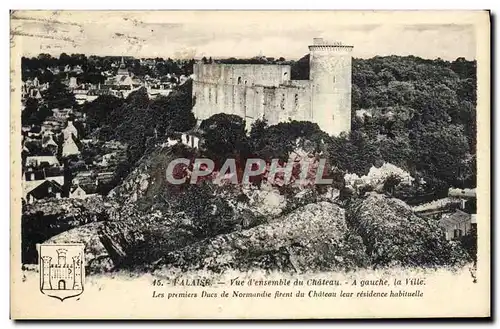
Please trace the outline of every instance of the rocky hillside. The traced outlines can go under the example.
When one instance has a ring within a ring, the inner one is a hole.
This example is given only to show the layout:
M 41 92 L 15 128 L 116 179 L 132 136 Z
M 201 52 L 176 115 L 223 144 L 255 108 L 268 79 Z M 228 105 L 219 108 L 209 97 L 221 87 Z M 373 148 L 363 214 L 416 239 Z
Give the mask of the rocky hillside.
M 142 271 L 161 271 L 173 269 L 189 270 L 207 270 L 219 272 L 229 269 L 245 270 L 260 269 L 301 272 L 305 271 L 348 270 L 359 268 L 396 266 L 409 267 L 460 266 L 471 260 L 460 244 L 445 240 L 435 221 L 417 216 L 403 201 L 371 192 L 365 199 L 360 199 L 348 205 L 346 218 L 344 209 L 333 203 L 324 201 L 307 204 L 287 214 L 261 223 L 249 228 L 235 227 L 232 231 L 204 238 L 196 237 L 186 219 L 172 213 L 167 219 L 158 217 L 138 219 L 134 222 L 106 222 L 101 229 L 101 239 L 116 267 L 121 268 L 125 267 Z
M 411 266 L 426 267 L 459 265 L 471 259 L 460 245 L 454 242 L 447 241 L 441 231 L 436 220 L 420 217 L 415 214 L 410 206 L 401 200 L 370 192 L 366 198 L 352 203 L 348 209 L 347 221 L 352 230 L 361 236 L 366 247 L 366 251 L 374 266 Z
M 158 146 L 141 158 L 133 171 L 126 177 L 122 183 L 110 192 L 109 197 L 115 200 L 119 204 L 124 206 L 133 205 L 137 210 L 149 212 L 156 210 L 159 206 L 167 205 L 179 197 L 179 190 L 174 186 L 167 184 L 166 177 L 166 170 L 169 163 L 174 159 L 182 157 L 189 158 L 194 157 L 194 153 L 180 145 L 176 145 L 173 147 L 166 147 Z
M 90 223 L 109 220 L 113 211 L 116 207 L 116 203 L 98 196 L 85 199 L 48 199 L 30 204 L 24 206 L 22 218 L 22 243 L 23 249 L 22 256 L 24 264 L 37 263 L 37 258 L 36 243 L 42 243 L 59 234 L 81 226 Z
M 400 200 L 373 192 L 336 204 L 334 190 L 321 194 L 313 189 L 283 191 L 265 187 L 217 186 L 210 182 L 194 185 L 176 186 L 167 184 L 165 177 L 166 167 L 172 158 L 194 156 L 193 152 L 181 147 L 158 147 L 141 159 L 136 167 L 108 197 L 82 200 L 69 199 L 48 201 L 27 206 L 23 220 L 23 238 L 35 242 L 85 242 L 89 273 L 126 269 L 151 272 L 175 269 L 184 271 L 197 270 L 223 271 L 230 268 L 239 270 L 260 269 L 301 272 L 308 271 L 345 271 L 360 268 L 395 266 L 411 267 L 456 266 L 471 260 L 460 244 L 445 240 L 436 222 L 416 215 L 411 207 Z M 37 261 L 34 243 L 26 245 L 25 255 L 28 262 Z
M 206 269 L 218 272 L 228 268 L 243 270 L 261 268 L 287 271 L 324 270 L 348 270 L 360 267 L 415 266 L 423 267 L 460 265 L 469 260 L 468 255 L 459 244 L 446 241 L 435 221 L 419 217 L 404 201 L 375 193 L 369 193 L 364 197 L 353 198 L 342 206 L 336 205 L 332 190 L 320 196 L 311 189 L 282 194 L 277 190 L 262 188 L 243 188 L 236 186 L 216 186 L 209 182 L 196 185 L 172 186 L 165 181 L 165 172 L 168 162 L 175 157 L 189 157 L 195 155 L 183 148 L 158 148 L 140 161 L 137 167 L 110 195 L 122 206 L 111 221 L 106 222 L 97 229 L 101 243 L 107 251 L 106 261 L 95 266 L 94 271 L 106 270 L 112 267 L 149 271 L 169 269 L 193 270 Z
M 206 269 L 219 272 L 229 268 L 238 270 L 261 269 L 299 272 L 308 271 L 345 270 L 366 266 L 368 264 L 361 238 L 352 235 L 349 231 L 345 222 L 344 210 L 332 203 L 322 202 L 307 205 L 270 223 L 262 224 L 247 230 L 238 231 L 204 240 L 198 242 L 181 249 L 170 252 L 155 263 L 157 268 L 162 266 L 180 268 L 184 270 Z

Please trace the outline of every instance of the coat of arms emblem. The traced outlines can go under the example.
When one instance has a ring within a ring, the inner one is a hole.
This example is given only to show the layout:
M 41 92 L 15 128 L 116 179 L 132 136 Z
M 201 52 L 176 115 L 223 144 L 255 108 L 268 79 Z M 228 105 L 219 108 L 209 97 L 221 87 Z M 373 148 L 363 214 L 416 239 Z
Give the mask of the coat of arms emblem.
M 39 258 L 40 286 L 41 292 L 50 297 L 56 298 L 62 301 L 69 298 L 78 296 L 83 293 L 83 289 L 85 276 L 84 257 L 84 244 L 38 244 Z

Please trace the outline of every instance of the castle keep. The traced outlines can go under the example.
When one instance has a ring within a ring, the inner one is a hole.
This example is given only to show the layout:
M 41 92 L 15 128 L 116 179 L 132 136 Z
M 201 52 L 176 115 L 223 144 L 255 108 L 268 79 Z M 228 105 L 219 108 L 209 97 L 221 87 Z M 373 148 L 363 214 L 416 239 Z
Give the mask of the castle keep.
M 57 252 L 58 256 L 56 265 L 52 263 L 52 258 L 48 256 L 41 257 L 42 262 L 41 266 L 42 276 L 42 290 L 82 290 L 82 278 L 81 274 L 82 266 L 81 260 L 79 256 L 74 256 L 71 263 L 66 263 L 66 257 L 67 249 L 58 249 Z
M 315 38 L 313 44 L 309 46 L 310 54 L 310 73 L 309 80 L 290 80 L 291 69 L 290 65 L 267 64 L 226 64 L 212 63 L 208 64 L 196 63 L 194 69 L 193 98 L 195 103 L 193 109 L 194 113 L 199 123 L 217 113 L 235 114 L 246 120 L 247 130 L 253 122 L 260 118 L 265 118 L 270 125 L 289 120 L 308 121 L 317 123 L 321 129 L 331 135 L 337 135 L 343 132 L 349 132 L 351 124 L 351 67 L 353 46 L 349 46 L 338 43 L 330 44 L 319 38 Z

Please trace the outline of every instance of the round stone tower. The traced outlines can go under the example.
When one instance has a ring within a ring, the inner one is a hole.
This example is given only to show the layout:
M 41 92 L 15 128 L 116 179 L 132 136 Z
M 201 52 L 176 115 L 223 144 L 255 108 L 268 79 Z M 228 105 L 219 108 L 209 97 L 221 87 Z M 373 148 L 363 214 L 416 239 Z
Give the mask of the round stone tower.
M 73 261 L 74 279 L 73 289 L 76 290 L 81 290 L 82 288 L 82 270 L 81 265 L 82 267 L 80 256 L 76 256 L 72 257 Z
M 351 74 L 352 52 L 353 46 L 349 46 L 338 43 L 326 43 L 320 38 L 315 38 L 313 44 L 309 46 L 310 54 L 310 77 L 312 97 L 312 121 L 318 124 L 321 129 L 331 135 L 337 136 L 342 132 L 349 132 L 351 128 Z
M 51 260 L 52 258 L 48 256 L 45 256 L 41 257 L 42 264 L 41 265 L 41 269 L 43 274 L 42 281 L 42 290 L 48 290 L 52 289 L 51 282 Z

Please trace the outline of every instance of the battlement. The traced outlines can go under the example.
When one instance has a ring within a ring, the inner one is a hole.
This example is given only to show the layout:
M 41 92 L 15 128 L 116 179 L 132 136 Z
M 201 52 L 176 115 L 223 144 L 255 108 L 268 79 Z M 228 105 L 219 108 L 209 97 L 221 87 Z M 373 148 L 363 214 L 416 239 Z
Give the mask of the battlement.
M 337 51 L 345 51 L 349 52 L 353 50 L 353 46 L 343 44 L 342 42 L 338 41 L 332 42 L 326 41 L 322 38 L 314 38 L 313 40 L 313 44 L 309 46 L 309 50 L 311 51 L 316 50 Z
M 50 268 L 72 268 L 73 266 L 73 264 L 52 264 L 51 263 Z
M 67 251 L 66 249 L 57 249 L 57 252 L 59 256 L 61 256 L 66 255 Z
M 58 264 L 63 265 L 66 263 L 66 256 L 67 250 L 65 249 L 57 249 L 58 259 Z

